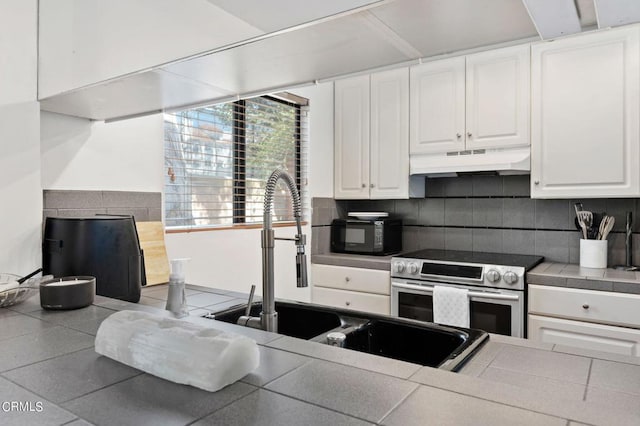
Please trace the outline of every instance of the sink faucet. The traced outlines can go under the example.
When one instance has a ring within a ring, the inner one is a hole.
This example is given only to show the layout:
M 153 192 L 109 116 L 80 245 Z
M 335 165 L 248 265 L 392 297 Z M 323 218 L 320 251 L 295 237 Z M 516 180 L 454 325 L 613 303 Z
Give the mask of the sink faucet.
M 298 190 L 292 177 L 284 170 L 277 168 L 270 176 L 266 184 L 264 201 L 263 228 L 261 234 L 262 260 L 262 280 L 263 292 L 262 311 L 259 317 L 249 317 L 249 307 L 246 315 L 238 318 L 238 324 L 273 332 L 278 332 L 278 318 L 275 309 L 274 280 L 274 240 L 287 240 L 294 241 L 297 249 L 296 262 L 297 287 L 308 287 L 307 266 L 304 246 L 306 242 L 306 236 L 302 234 L 301 221 L 301 202 Z M 272 218 L 271 211 L 276 185 L 281 178 L 286 184 L 291 195 L 297 229 L 297 233 L 294 238 L 275 238 L 272 226 Z M 250 296 L 249 305 L 251 305 L 252 298 Z

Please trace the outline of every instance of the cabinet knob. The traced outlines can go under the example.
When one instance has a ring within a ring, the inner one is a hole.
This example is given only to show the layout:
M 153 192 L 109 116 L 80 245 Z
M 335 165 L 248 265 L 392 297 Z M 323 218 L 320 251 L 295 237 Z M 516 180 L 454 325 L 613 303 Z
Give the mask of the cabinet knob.
M 366 184 L 364 183 L 362 183 L 362 188 L 365 188 L 366 186 Z
M 349 277 L 345 277 L 345 281 L 348 282 L 350 281 L 350 278 Z
M 589 309 L 589 305 L 587 304 L 583 304 L 582 307 L 583 309 L 587 310 Z
M 345 304 L 346 306 L 350 306 L 351 303 L 348 301 L 346 301 Z
M 461 139 L 462 135 L 463 134 L 457 133 L 456 135 L 457 139 Z
M 370 188 L 374 188 L 374 184 L 370 184 Z
M 473 137 L 472 136 L 472 133 L 471 132 L 467 132 L 468 139 L 469 138 Z
M 539 185 L 540 181 L 539 183 L 539 180 L 535 180 L 537 181 L 534 181 L 534 185 Z

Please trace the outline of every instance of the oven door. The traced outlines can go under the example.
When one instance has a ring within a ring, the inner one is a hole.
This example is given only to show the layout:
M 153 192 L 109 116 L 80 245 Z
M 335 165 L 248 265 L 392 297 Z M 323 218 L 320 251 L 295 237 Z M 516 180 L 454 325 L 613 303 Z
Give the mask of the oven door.
M 429 322 L 433 322 L 433 289 L 435 285 L 447 286 L 468 289 L 470 297 L 470 328 L 480 329 L 492 333 L 524 338 L 524 292 L 499 289 L 493 289 L 426 281 L 422 282 L 394 279 L 391 284 L 391 315 Z

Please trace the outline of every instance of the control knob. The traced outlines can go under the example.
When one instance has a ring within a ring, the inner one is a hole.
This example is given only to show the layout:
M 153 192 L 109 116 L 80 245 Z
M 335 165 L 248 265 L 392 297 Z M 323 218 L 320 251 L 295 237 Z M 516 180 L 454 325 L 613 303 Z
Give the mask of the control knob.
M 512 285 L 516 283 L 518 281 L 518 277 L 514 272 L 510 271 L 508 272 L 506 272 L 503 277 L 504 280 L 507 284 Z
M 410 263 L 408 266 L 409 273 L 413 275 L 417 274 L 419 269 L 418 265 L 415 263 Z
M 396 262 L 394 265 L 394 269 L 396 273 L 400 273 L 404 272 L 405 268 L 405 264 L 402 262 Z
M 497 270 L 493 269 L 492 269 L 487 272 L 486 277 L 490 282 L 494 283 L 500 280 L 501 276 L 499 272 Z

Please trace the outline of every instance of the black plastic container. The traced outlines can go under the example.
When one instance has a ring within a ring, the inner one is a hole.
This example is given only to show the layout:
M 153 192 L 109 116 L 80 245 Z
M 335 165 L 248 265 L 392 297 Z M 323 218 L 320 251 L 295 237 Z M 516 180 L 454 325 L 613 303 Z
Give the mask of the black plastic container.
M 46 218 L 43 240 L 43 266 L 44 274 L 51 274 L 55 277 L 74 276 L 92 276 L 96 278 L 96 294 L 136 303 L 139 301 L 145 277 L 144 262 L 133 217 L 129 216 L 96 216 L 81 218 L 70 218 L 50 217 Z

